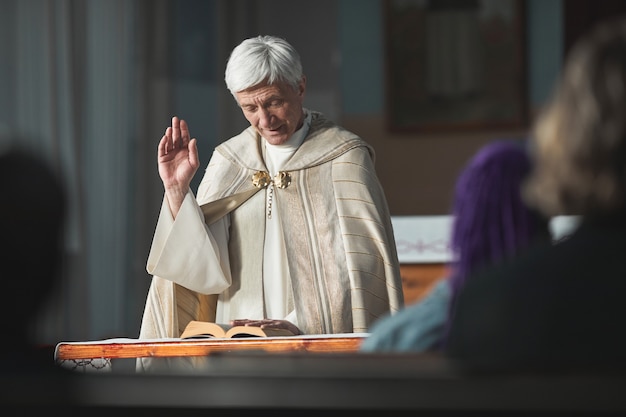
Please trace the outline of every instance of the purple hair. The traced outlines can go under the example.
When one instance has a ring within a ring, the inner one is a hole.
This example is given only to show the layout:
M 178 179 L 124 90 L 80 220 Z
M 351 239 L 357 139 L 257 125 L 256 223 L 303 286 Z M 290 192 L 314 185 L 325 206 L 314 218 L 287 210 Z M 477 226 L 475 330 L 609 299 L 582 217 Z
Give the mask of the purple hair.
M 549 239 L 548 222 L 534 210 L 530 208 L 521 200 L 521 185 L 531 170 L 531 163 L 525 147 L 514 141 L 499 140 L 488 144 L 479 150 L 460 174 L 456 183 L 452 212 L 454 220 L 451 239 L 451 247 L 454 257 L 451 269 L 450 283 L 452 288 L 453 302 L 468 276 L 480 268 L 513 256 L 536 240 L 542 238 Z

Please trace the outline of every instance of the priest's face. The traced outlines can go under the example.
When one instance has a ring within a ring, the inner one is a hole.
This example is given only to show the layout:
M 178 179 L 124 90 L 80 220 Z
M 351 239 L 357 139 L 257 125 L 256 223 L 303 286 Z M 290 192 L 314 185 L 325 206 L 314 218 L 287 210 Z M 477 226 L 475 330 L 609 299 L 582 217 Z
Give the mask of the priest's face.
M 237 100 L 246 118 L 256 131 L 272 145 L 279 145 L 285 143 L 302 125 L 304 118 L 303 105 L 306 83 L 306 79 L 303 77 L 296 90 L 289 84 L 282 82 L 271 84 L 264 83 L 236 93 Z

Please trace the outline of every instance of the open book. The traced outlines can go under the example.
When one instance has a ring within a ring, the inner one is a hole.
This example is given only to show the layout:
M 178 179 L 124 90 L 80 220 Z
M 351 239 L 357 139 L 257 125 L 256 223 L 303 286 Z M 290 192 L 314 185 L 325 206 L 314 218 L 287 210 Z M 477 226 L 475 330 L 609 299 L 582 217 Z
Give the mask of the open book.
M 190 321 L 181 335 L 181 339 L 192 338 L 227 338 L 250 337 L 265 337 L 288 336 L 296 336 L 292 332 L 286 329 L 263 328 L 254 326 L 231 326 L 227 324 L 222 324 L 200 321 Z

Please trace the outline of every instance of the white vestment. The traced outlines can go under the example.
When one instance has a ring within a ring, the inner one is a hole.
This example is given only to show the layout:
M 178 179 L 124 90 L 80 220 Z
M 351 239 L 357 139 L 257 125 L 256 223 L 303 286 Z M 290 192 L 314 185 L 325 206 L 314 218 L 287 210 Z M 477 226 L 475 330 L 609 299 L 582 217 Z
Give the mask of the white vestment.
M 278 170 L 288 173 L 292 181 L 284 188 L 273 186 L 262 189 L 222 218 L 207 225 L 200 205 L 255 188 L 251 179 L 256 172 L 269 172 L 265 157 L 264 142 L 251 127 L 217 147 L 208 165 L 196 197 L 188 193 L 174 221 L 165 200 L 156 228 L 147 268 L 154 277 L 145 308 L 140 338 L 178 337 L 190 318 L 227 322 L 232 319 L 277 318 L 267 316 L 264 275 L 266 227 L 270 221 L 277 221 L 284 240 L 284 263 L 271 269 L 288 271 L 289 284 L 285 303 L 278 307 L 284 314 L 295 308 L 295 322 L 304 334 L 365 332 L 373 321 L 383 314 L 399 310 L 403 305 L 403 294 L 396 249 L 388 206 L 374 167 L 374 152 L 370 145 L 354 134 L 334 124 L 316 112 L 310 112 L 310 126 L 302 143 Z M 191 306 L 191 313 L 180 319 L 181 300 L 175 299 L 181 290 Z M 272 192 L 271 207 L 276 216 L 268 219 L 268 192 Z M 202 305 L 213 302 L 217 295 L 217 307 Z

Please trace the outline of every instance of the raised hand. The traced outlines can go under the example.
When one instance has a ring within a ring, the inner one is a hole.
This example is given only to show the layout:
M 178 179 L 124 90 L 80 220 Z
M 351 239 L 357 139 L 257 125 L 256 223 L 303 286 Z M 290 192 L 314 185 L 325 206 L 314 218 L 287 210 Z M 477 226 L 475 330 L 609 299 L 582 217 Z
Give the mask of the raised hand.
M 172 119 L 172 125 L 166 129 L 165 133 L 159 143 L 158 150 L 158 168 L 159 174 L 163 182 L 169 205 L 173 215 L 176 216 L 185 196 L 189 190 L 190 184 L 199 166 L 199 160 L 196 139 L 190 137 L 188 125 L 185 121 L 175 116 Z

